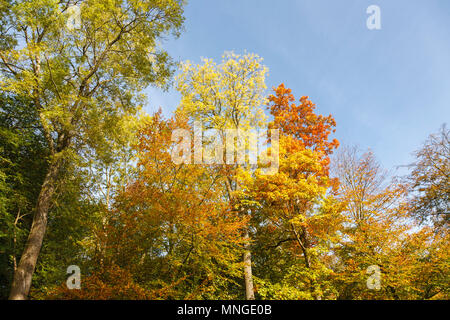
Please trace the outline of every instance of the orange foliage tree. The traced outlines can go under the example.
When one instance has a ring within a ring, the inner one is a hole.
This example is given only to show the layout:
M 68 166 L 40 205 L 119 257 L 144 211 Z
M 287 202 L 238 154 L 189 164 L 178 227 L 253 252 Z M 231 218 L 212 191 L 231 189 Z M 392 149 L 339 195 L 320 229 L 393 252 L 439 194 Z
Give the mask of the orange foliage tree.
M 255 256 L 257 266 L 256 271 L 259 278 L 259 292 L 262 297 L 283 298 L 321 298 L 327 292 L 318 285 L 320 276 L 324 279 L 330 275 L 320 260 L 324 258 L 323 251 L 327 243 L 335 240 L 340 223 L 339 207 L 329 192 L 337 183 L 329 177 L 329 156 L 338 145 L 337 139 L 329 141 L 329 135 L 334 132 L 335 121 L 332 116 L 325 117 L 314 112 L 315 106 L 307 97 L 302 97 L 297 105 L 291 91 L 282 85 L 274 89 L 275 94 L 269 96 L 269 110 L 274 119 L 269 126 L 280 131 L 279 149 L 279 171 L 271 175 L 262 175 L 258 169 L 251 175 L 242 173 L 240 199 L 253 207 L 255 236 Z M 272 257 L 270 265 L 285 269 L 281 276 L 272 278 L 264 275 L 270 267 L 267 263 L 267 256 Z M 284 255 L 284 259 L 280 259 L 280 252 Z
M 234 293 L 242 290 L 236 282 L 240 278 L 242 266 L 242 228 L 246 223 L 245 219 L 232 214 L 217 173 L 204 166 L 177 164 L 171 158 L 177 143 L 170 138 L 174 129 L 190 129 L 185 120 L 179 116 L 166 120 L 162 118 L 160 111 L 146 121 L 138 135 L 138 142 L 135 147 L 138 157 L 138 172 L 133 182 L 128 185 L 125 191 L 118 195 L 108 217 L 107 224 L 95 229 L 95 235 L 92 240 L 95 244 L 88 253 L 91 257 L 94 271 L 83 279 L 83 289 L 77 298 L 118 298 L 120 294 L 113 291 L 124 292 L 131 299 L 157 299 L 161 298 L 174 299 L 206 299 L 219 298 L 228 299 L 235 298 Z M 56 297 L 66 296 L 67 290 L 57 291 Z M 106 272 L 100 270 L 112 270 Z
M 430 228 L 419 228 L 409 217 L 406 202 L 406 187 L 394 181 L 388 182 L 387 176 L 371 152 L 361 154 L 357 148 L 344 148 L 335 160 L 334 170 L 340 181 L 339 199 L 345 206 L 344 214 L 346 219 L 342 229 L 343 236 L 339 244 L 333 248 L 336 258 L 333 262 L 332 267 L 336 274 L 335 281 L 339 299 L 429 299 L 435 297 L 445 297 L 448 293 L 449 252 L 448 247 L 448 236 L 443 238 L 437 234 L 433 234 Z M 375 269 L 379 271 L 376 280 L 379 284 L 369 283 Z

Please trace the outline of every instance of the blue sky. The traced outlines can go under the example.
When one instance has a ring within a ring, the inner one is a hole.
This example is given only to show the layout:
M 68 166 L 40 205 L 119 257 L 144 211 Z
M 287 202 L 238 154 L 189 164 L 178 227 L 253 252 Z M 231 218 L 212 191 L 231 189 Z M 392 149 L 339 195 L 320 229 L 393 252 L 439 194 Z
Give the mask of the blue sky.
M 450 120 L 450 1 L 446 0 L 339 0 L 282 0 L 278 1 L 254 0 L 190 0 L 186 8 L 185 31 L 179 39 L 166 41 L 163 45 L 177 61 L 190 60 L 198 63 L 203 56 L 219 61 L 224 51 L 232 50 L 238 53 L 250 52 L 259 54 L 270 71 L 266 83 L 269 89 L 282 83 L 291 88 L 296 98 L 306 94 L 317 106 L 317 112 L 327 115 L 332 114 L 337 122 L 336 137 L 344 144 L 351 145 L 356 144 L 364 149 L 371 148 L 385 167 L 389 169 L 410 163 L 413 159 L 411 153 L 420 146 L 429 134 L 437 131 L 441 124 Z M 180 97 L 174 89 L 166 92 L 151 88 L 147 90 L 149 101 L 145 111 L 152 112 L 161 107 L 167 116 L 178 106 Z M 367 7 L 373 4 L 381 8 L 381 30 L 367 30 Z

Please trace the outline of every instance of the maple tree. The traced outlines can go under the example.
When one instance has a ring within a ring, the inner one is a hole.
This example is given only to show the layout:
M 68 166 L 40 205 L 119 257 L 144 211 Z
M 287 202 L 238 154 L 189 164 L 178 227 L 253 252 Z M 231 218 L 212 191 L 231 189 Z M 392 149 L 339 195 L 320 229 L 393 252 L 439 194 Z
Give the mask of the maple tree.
M 335 237 L 340 224 L 339 206 L 328 192 L 337 183 L 329 175 L 329 156 L 338 145 L 337 139 L 329 141 L 329 136 L 334 130 L 335 123 L 332 116 L 324 117 L 314 112 L 315 105 L 306 97 L 302 97 L 298 106 L 291 92 L 283 84 L 274 89 L 275 94 L 269 96 L 269 110 L 274 119 L 269 125 L 280 130 L 279 153 L 279 171 L 271 175 L 262 175 L 259 169 L 254 172 L 241 172 L 240 177 L 242 186 L 238 193 L 243 205 L 252 206 L 255 219 L 256 239 L 264 241 L 263 247 L 277 250 L 281 246 L 291 252 L 289 269 L 281 281 L 285 283 L 285 288 L 276 290 L 282 297 L 284 290 L 288 290 L 287 298 L 321 298 L 323 293 L 317 284 L 317 279 L 328 272 L 319 260 L 323 246 Z M 304 268 L 293 262 L 298 261 L 300 256 L 303 260 Z

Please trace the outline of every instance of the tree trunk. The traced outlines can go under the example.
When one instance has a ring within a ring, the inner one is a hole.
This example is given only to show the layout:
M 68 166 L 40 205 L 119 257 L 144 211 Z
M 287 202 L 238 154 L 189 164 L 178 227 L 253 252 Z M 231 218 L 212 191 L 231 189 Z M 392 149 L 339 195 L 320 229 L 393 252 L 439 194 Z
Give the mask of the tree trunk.
M 296 230 L 294 225 L 295 224 L 291 223 L 291 227 L 293 232 L 300 247 L 303 253 L 304 257 L 305 266 L 309 269 L 310 267 L 309 255 L 308 254 L 305 242 L 306 242 L 304 238 L 302 241 L 301 237 Z M 305 231 L 303 231 L 303 238 L 305 234 Z
M 247 242 L 245 245 L 245 249 L 243 257 L 244 263 L 244 277 L 245 281 L 246 297 L 247 300 L 255 300 L 254 293 L 253 283 L 252 276 L 251 256 L 251 252 L 249 248 L 250 244 Z M 245 240 L 249 241 L 249 234 L 247 230 L 244 236 Z
M 33 219 L 31 228 L 24 251 L 17 268 L 15 271 L 10 293 L 9 299 L 14 300 L 26 300 L 31 286 L 32 278 L 43 241 L 47 225 L 48 212 L 51 204 L 51 200 L 55 190 L 55 183 L 61 167 L 61 160 L 57 160 L 51 164 L 42 186 L 37 202 L 36 209 Z
M 300 246 L 304 256 L 304 260 L 306 268 L 310 269 L 311 268 L 311 264 L 309 255 L 307 250 L 308 246 L 308 242 L 306 236 L 306 230 L 303 226 L 302 230 L 302 234 L 300 236 L 298 233 L 295 228 L 294 224 L 291 223 L 292 230 L 294 233 L 297 241 L 299 245 Z M 321 296 L 316 294 L 315 295 L 316 284 L 314 280 L 311 280 L 310 283 L 311 284 L 310 289 L 311 293 L 313 296 L 315 300 L 321 300 Z

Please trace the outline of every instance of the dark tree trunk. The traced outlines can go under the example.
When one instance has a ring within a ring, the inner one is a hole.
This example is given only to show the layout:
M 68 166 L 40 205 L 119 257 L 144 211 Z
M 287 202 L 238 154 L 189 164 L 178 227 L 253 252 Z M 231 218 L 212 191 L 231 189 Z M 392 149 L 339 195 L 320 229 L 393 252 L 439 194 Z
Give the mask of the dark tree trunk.
M 61 164 L 61 160 L 57 160 L 50 165 L 49 170 L 45 178 L 37 201 L 36 210 L 33 219 L 31 228 L 24 251 L 22 255 L 19 263 L 15 271 L 10 293 L 9 299 L 14 300 L 26 300 L 30 290 L 32 278 L 43 241 L 47 225 L 48 212 L 51 204 L 52 197 L 55 191 L 55 187 L 58 175 L 59 175 Z

